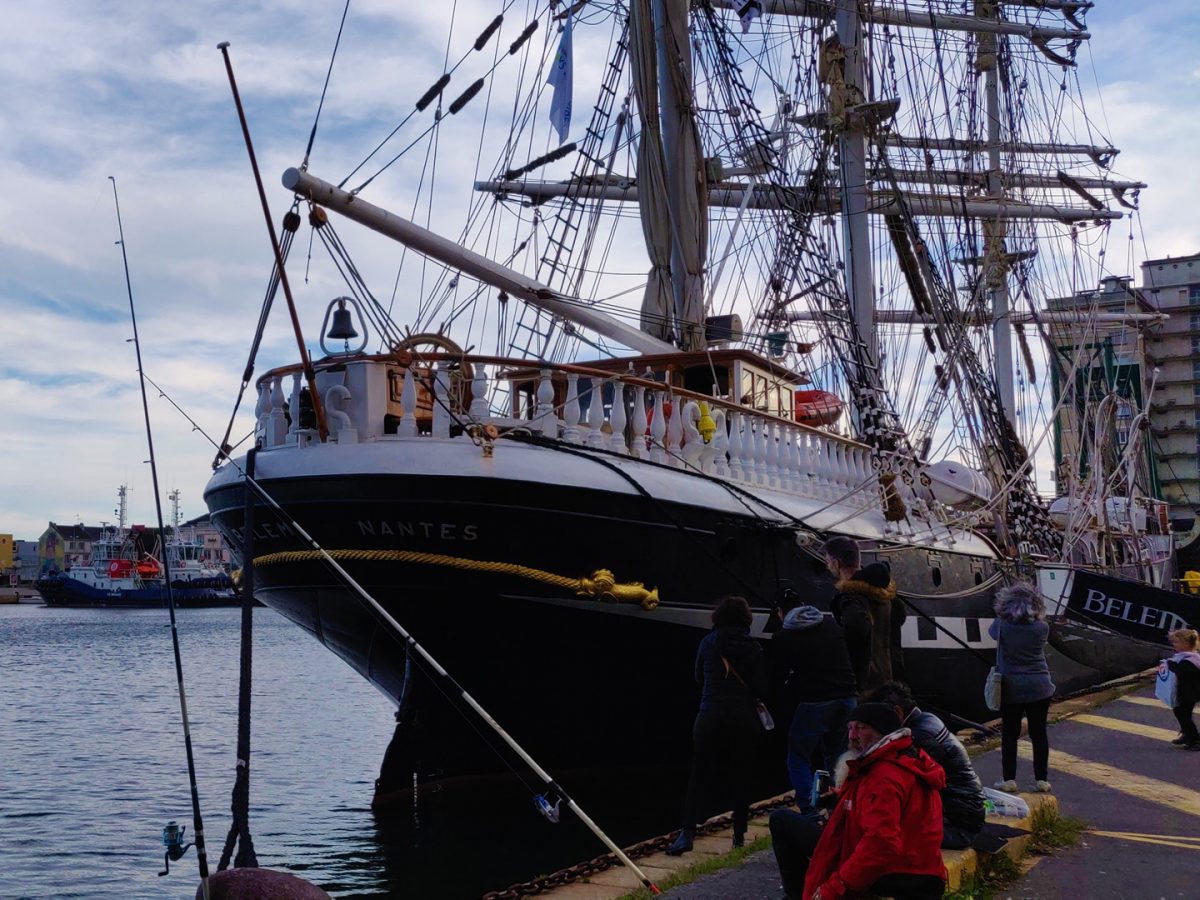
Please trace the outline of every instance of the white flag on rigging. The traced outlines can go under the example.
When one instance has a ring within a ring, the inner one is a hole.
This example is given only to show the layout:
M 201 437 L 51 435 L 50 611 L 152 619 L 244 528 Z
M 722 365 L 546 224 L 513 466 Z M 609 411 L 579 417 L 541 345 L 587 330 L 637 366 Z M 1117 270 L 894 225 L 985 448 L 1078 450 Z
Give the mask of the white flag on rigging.
M 759 17 L 761 13 L 761 4 L 756 0 L 748 0 L 738 6 L 737 11 L 741 24 L 742 32 L 746 33 L 750 30 L 752 22 Z
M 561 144 L 566 142 L 569 131 L 572 109 L 573 81 L 572 17 L 568 11 L 560 43 L 546 83 L 554 88 L 549 116 L 552 125 L 556 130 Z

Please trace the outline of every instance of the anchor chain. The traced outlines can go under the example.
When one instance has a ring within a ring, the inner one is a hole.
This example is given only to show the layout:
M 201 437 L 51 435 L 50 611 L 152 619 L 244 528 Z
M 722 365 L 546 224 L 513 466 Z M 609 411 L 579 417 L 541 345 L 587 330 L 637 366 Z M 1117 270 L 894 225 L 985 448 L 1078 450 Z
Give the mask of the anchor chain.
M 543 893 L 555 888 L 570 884 L 614 867 L 619 864 L 614 854 L 604 854 L 594 858 L 526 882 L 514 884 L 504 889 L 485 893 L 482 900 L 514 900 Z M 675 832 L 643 841 L 625 849 L 626 854 L 634 861 L 667 850 L 679 832 Z M 790 793 L 754 804 L 750 808 L 750 818 L 776 809 L 788 807 L 794 803 L 794 795 Z M 732 825 L 732 813 L 727 814 L 711 819 L 696 829 L 697 834 L 702 835 L 722 830 Z

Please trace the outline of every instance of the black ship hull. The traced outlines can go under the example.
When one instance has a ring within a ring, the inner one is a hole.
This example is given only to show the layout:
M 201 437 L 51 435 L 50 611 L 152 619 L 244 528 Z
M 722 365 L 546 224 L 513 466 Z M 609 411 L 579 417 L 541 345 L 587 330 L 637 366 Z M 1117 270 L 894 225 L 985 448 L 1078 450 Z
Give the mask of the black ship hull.
M 255 597 L 304 628 L 421 722 L 423 756 L 442 774 L 470 771 L 487 758 L 481 743 L 384 623 L 301 538 L 290 517 L 310 534 L 542 762 L 559 770 L 687 757 L 698 691 L 692 677 L 694 656 L 714 601 L 726 593 L 744 594 L 755 608 L 757 632 L 784 587 L 826 610 L 834 588 L 815 547 L 801 545 L 791 525 L 639 495 L 619 495 L 582 486 L 525 484 L 518 495 L 503 483 L 490 479 L 377 475 L 263 480 L 263 485 L 286 511 L 287 518 L 260 504 L 254 514 Z M 866 547 L 866 560 L 886 559 L 912 609 L 906 626 L 905 673 L 919 696 L 935 708 L 983 718 L 982 681 L 995 656 L 985 635 L 999 574 L 992 559 L 912 547 Z M 558 576 L 586 578 L 610 569 L 618 582 L 641 582 L 662 598 L 657 608 L 604 602 L 529 576 L 482 565 L 518 562 Z M 241 544 L 245 496 L 239 481 L 206 494 L 214 522 L 234 547 Z M 432 562 L 398 561 L 396 549 L 430 555 Z

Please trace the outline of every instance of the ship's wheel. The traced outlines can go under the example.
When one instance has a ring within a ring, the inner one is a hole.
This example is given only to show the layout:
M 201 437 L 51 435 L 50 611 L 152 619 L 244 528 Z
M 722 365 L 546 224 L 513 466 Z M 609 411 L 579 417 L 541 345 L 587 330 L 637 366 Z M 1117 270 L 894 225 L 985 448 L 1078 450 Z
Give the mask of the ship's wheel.
M 466 353 L 460 345 L 444 334 L 433 332 L 424 332 L 410 335 L 396 342 L 392 348 L 393 355 L 406 368 L 411 365 L 419 376 L 418 383 L 418 418 L 424 431 L 428 427 L 424 420 L 432 414 L 432 398 L 429 394 L 426 385 L 432 383 L 434 364 L 423 357 L 430 352 L 457 355 L 461 359 L 448 361 L 450 404 L 455 413 L 463 413 L 469 408 L 472 398 L 471 388 L 474 375 L 473 364 L 464 358 Z
M 464 356 L 466 352 L 452 339 L 440 333 L 425 332 L 407 336 L 394 344 L 392 350 L 401 360 L 405 362 L 406 354 L 410 354 L 414 361 L 421 363 L 422 354 L 421 349 Z M 451 363 L 451 371 L 469 382 L 473 377 L 473 365 L 468 361 L 464 359 Z

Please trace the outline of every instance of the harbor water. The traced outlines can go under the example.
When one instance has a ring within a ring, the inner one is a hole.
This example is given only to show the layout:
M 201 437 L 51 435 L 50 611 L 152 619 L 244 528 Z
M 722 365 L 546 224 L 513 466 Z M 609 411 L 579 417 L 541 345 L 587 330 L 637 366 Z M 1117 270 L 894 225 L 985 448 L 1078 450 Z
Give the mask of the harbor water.
M 194 848 L 161 878 L 163 864 L 162 829 L 169 819 L 193 828 L 167 611 L 163 610 L 62 609 L 26 603 L 0 607 L 0 898 L 191 898 L 198 882 Z M 531 801 L 540 784 L 513 761 L 514 774 L 504 781 L 433 793 L 378 817 L 369 809 L 374 779 L 393 728 L 392 704 L 312 638 L 268 609 L 255 609 L 250 828 L 261 865 L 293 871 L 337 896 L 471 897 L 599 855 L 606 849 L 563 809 L 563 822 L 553 826 L 536 812 Z M 235 609 L 180 610 L 179 628 L 210 869 L 215 870 L 229 826 L 235 763 L 240 612 Z M 656 772 L 607 772 L 590 778 L 554 773 L 614 838 L 625 845 L 675 828 L 686 772 L 674 760 Z

